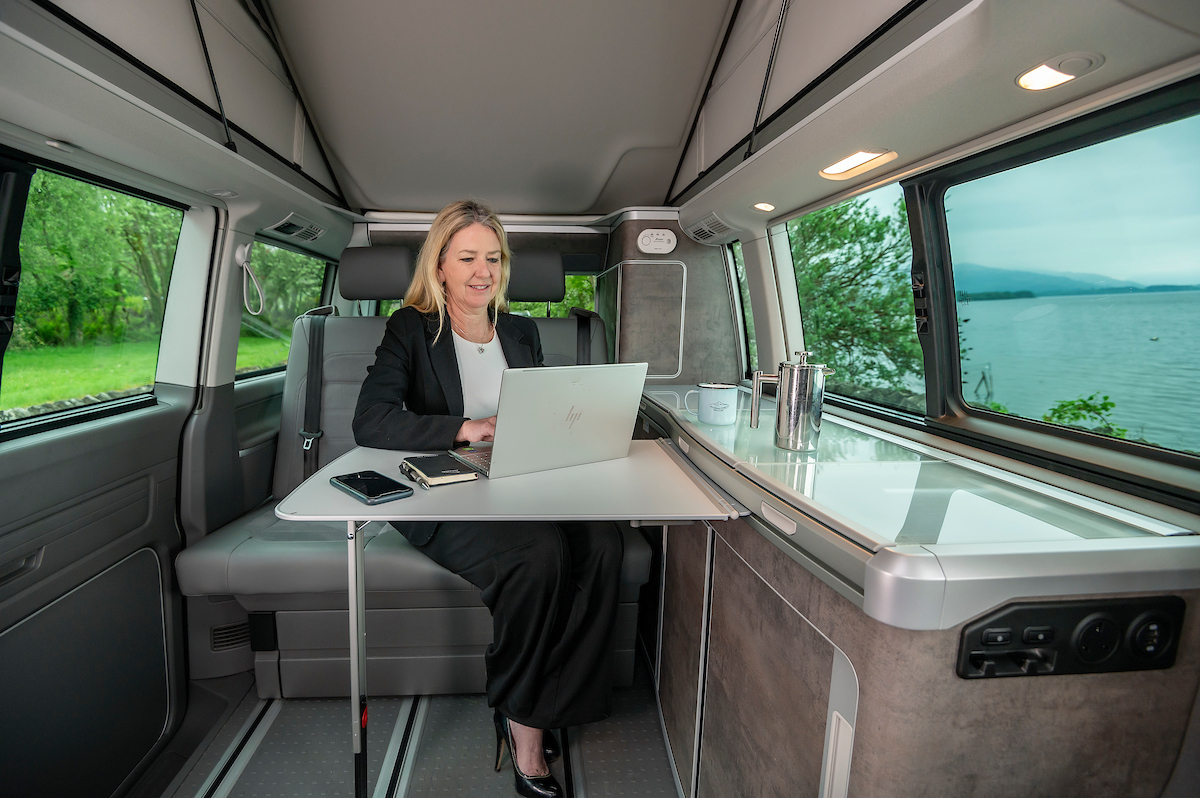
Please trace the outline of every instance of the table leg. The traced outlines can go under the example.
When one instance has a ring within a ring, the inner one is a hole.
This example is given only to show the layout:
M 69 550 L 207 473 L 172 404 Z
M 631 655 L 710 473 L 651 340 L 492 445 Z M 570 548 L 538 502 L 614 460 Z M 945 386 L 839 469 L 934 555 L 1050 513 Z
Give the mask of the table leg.
M 356 521 L 349 521 L 347 528 L 348 546 L 350 672 L 351 696 L 352 735 L 355 764 L 355 798 L 365 798 L 368 792 L 367 743 L 368 716 L 365 683 L 366 659 L 365 605 L 364 588 L 364 545 L 360 528 Z

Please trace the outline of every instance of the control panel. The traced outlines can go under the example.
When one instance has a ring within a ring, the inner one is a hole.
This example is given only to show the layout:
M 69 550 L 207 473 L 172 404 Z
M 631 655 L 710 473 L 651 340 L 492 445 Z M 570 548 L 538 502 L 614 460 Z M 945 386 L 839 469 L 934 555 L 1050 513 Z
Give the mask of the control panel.
M 677 244 L 677 236 L 671 229 L 646 229 L 639 234 L 637 240 L 638 248 L 642 253 L 651 254 L 669 254 L 674 250 Z
M 1184 600 L 1174 596 L 1010 604 L 966 626 L 961 636 L 956 673 L 964 679 L 1110 672 L 1169 668 L 1174 662 L 1185 610 Z

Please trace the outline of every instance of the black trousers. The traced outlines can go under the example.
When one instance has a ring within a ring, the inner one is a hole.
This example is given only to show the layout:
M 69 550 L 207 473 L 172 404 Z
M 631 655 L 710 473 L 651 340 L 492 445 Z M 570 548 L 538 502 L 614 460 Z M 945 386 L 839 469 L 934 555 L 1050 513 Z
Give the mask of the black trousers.
M 515 721 L 538 729 L 559 728 L 600 720 L 610 715 L 613 672 L 611 648 L 619 595 L 624 540 L 611 522 L 440 522 L 432 539 L 420 548 L 428 557 L 476 585 L 493 616 L 494 640 L 486 652 L 488 704 Z

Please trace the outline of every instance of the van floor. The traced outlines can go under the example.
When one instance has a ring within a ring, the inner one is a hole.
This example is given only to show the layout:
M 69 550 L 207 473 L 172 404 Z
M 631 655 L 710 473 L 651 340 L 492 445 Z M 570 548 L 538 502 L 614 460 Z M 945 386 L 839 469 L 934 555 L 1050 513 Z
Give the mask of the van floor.
M 350 709 L 348 699 L 259 699 L 252 687 L 182 768 L 161 798 L 261 798 L 353 795 L 353 757 L 350 740 Z M 501 772 L 494 771 L 495 739 L 491 712 L 483 694 L 369 698 L 368 791 L 370 798 L 459 795 L 515 796 L 511 758 L 506 752 Z M 660 725 L 650 675 L 639 657 L 633 686 L 615 690 L 613 715 L 604 721 L 567 730 L 566 752 L 552 767 L 567 796 L 598 798 L 610 796 L 655 796 L 674 798 L 678 795 Z

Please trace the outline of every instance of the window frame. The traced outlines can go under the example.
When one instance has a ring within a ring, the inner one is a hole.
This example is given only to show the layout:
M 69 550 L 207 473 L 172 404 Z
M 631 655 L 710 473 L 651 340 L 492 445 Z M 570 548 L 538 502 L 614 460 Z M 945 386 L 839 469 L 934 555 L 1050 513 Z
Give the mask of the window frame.
M 744 305 L 741 298 L 741 286 L 736 273 L 736 261 L 733 249 L 734 242 L 730 242 L 721 248 L 726 269 L 727 285 L 729 292 L 734 324 L 738 340 L 739 359 L 743 382 L 751 381 L 752 376 L 749 346 L 749 331 L 747 326 Z
M 918 336 L 926 358 L 927 428 L 939 435 L 1195 513 L 1200 512 L 1200 456 L 975 407 L 962 396 L 956 304 L 945 203 L 946 192 L 954 186 L 1071 152 L 1200 113 L 1200 80 L 1197 76 L 1038 132 L 964 160 L 902 182 L 913 236 L 913 279 L 918 311 Z
M 19 200 L 20 204 L 19 212 L 15 209 L 17 196 L 7 198 L 12 205 L 6 210 L 0 207 L 0 213 L 6 213 L 7 218 L 0 219 L 0 229 L 7 238 L 0 245 L 5 247 L 5 256 L 14 258 L 21 269 L 19 246 L 30 185 L 36 172 L 44 171 L 104 189 L 113 191 L 171 208 L 185 215 L 190 206 L 186 203 L 95 175 L 76 168 L 0 145 L 0 179 L 13 172 L 26 171 L 29 179 Z M 153 388 L 147 393 L 113 399 L 7 422 L 0 428 L 0 443 L 156 406 L 158 401 Z M 0 383 L 3 378 L 3 358 L 7 353 L 6 349 L 0 353 Z M 19 302 L 21 284 L 18 280 L 15 299 Z M 7 236 L 11 236 L 11 252 L 8 251 Z M 9 224 L 15 221 L 14 229 L 8 231 Z M 159 343 L 161 357 L 161 333 Z

